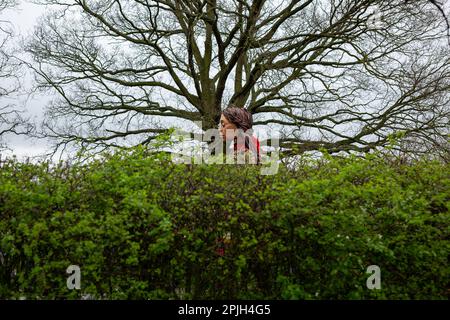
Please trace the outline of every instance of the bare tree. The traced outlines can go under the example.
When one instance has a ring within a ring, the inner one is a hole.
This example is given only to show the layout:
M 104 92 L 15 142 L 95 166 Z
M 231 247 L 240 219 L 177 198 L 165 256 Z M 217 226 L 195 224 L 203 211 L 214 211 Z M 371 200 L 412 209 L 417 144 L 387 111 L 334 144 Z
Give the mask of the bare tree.
M 124 146 L 126 142 L 147 144 L 177 121 L 202 121 L 203 129 L 217 127 L 222 107 L 230 103 L 249 109 L 255 117 L 255 124 L 283 129 L 281 144 L 285 156 L 325 147 L 329 152 L 350 151 L 367 151 L 388 144 L 392 135 L 401 132 L 404 138 L 412 137 L 424 144 L 448 138 L 450 75 L 450 52 L 445 33 L 447 21 L 441 4 L 432 0 L 407 1 L 403 0 L 182 0 L 40 0 L 45 4 L 52 4 L 58 7 L 41 21 L 27 50 L 34 56 L 38 87 L 55 91 L 59 97 L 49 106 L 44 127 L 46 136 L 57 139 L 56 148 L 75 142 L 98 146 Z
M 14 86 L 11 88 L 10 84 L 6 84 L 6 82 L 11 80 L 11 69 L 9 64 L 10 60 L 10 56 L 6 50 L 6 42 L 10 39 L 12 34 L 7 21 L 1 21 L 0 30 L 1 39 L 0 40 L 0 79 L 2 84 L 0 87 L 0 98 L 3 98 L 15 90 Z M 16 119 L 17 113 L 13 110 L 12 110 L 10 105 L 0 105 L 0 150 L 6 147 L 2 142 L 2 136 L 14 130 L 17 125 Z M 4 12 L 5 9 L 12 7 L 15 3 L 11 0 L 0 0 L 0 13 Z
M 20 62 L 14 59 L 10 45 L 13 34 L 10 22 L 1 20 L 0 23 L 0 150 L 9 148 L 2 138 L 9 134 L 26 134 L 30 133 L 32 129 L 30 125 L 19 110 L 15 103 L 10 100 L 12 94 L 18 91 L 20 87 Z M 6 10 L 14 7 L 17 3 L 13 0 L 0 0 L 0 14 Z
M 449 35 L 450 33 L 450 23 L 448 18 L 444 10 L 444 3 L 436 0 L 429 0 L 427 1 L 434 5 L 441 14 L 445 21 L 447 27 L 447 31 Z M 405 0 L 405 2 L 412 1 L 410 0 Z

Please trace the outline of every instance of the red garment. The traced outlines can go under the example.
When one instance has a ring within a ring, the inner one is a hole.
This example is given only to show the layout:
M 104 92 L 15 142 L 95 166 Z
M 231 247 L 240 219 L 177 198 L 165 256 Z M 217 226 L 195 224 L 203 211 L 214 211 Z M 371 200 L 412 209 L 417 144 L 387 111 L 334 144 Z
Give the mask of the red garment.
M 224 256 L 224 248 L 217 248 L 216 251 L 216 253 L 220 256 Z
M 260 143 L 258 139 L 254 136 L 246 135 L 242 138 L 238 139 L 236 136 L 234 139 L 234 150 L 235 152 L 242 151 L 249 151 L 254 152 L 257 156 L 257 163 L 259 164 L 261 159 L 260 152 Z

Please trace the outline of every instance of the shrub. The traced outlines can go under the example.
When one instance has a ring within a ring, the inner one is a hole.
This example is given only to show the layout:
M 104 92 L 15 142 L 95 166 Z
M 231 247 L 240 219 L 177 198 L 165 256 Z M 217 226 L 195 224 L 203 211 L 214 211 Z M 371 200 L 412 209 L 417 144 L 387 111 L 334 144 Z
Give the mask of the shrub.
M 298 170 L 289 170 L 281 165 L 277 175 L 260 176 L 260 168 L 250 165 L 189 165 L 172 163 L 168 154 L 147 154 L 141 147 L 132 150 L 105 154 L 99 159 L 83 164 L 22 163 L 12 160 L 2 163 L 0 174 L 0 297 L 10 299 L 79 299 L 89 295 L 96 299 L 411 299 L 445 299 L 449 297 L 449 169 L 448 164 L 421 161 L 411 164 L 393 164 L 378 156 L 370 155 L 363 159 L 354 157 L 339 159 L 329 157 L 304 163 Z M 366 286 L 368 265 L 378 265 L 381 269 L 382 290 L 369 290 Z M 79 265 L 81 269 L 81 290 L 68 290 L 66 268 L 70 265 Z

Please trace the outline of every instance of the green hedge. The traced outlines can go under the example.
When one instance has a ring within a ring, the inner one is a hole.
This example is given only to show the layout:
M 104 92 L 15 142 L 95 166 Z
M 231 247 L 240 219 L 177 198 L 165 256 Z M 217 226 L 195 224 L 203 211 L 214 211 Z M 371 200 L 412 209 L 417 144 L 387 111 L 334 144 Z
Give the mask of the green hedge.
M 319 161 L 305 160 L 296 172 L 281 165 L 277 175 L 261 176 L 259 167 L 248 165 L 196 165 L 174 164 L 166 154 L 150 155 L 138 148 L 130 152 L 104 154 L 102 158 L 86 164 L 59 163 L 55 168 L 46 163 L 34 164 L 6 161 L 0 168 L 0 299 L 81 299 L 88 294 L 95 299 L 398 299 L 448 299 L 450 272 L 449 263 L 449 165 L 426 161 L 409 164 L 394 164 L 380 157 L 334 159 L 328 156 Z M 81 269 L 81 290 L 68 290 L 66 268 L 70 265 L 79 265 Z M 366 268 L 377 264 L 381 270 L 381 290 L 368 290 Z M 220 254 L 221 241 L 227 233 L 232 236 Z

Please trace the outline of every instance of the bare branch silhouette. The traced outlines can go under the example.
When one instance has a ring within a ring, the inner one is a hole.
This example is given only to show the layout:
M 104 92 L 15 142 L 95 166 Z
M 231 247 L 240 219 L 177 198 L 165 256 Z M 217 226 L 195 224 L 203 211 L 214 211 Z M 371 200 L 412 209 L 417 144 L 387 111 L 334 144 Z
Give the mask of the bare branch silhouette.
M 288 1 L 206 0 L 185 1 L 165 0 L 147 1 L 95 0 L 44 0 L 40 2 L 60 6 L 61 10 L 50 13 L 43 19 L 27 49 L 34 56 L 36 76 L 39 88 L 51 90 L 59 96 L 47 110 L 46 135 L 62 144 L 74 142 L 107 146 L 147 143 L 176 123 L 202 121 L 203 129 L 217 127 L 222 108 L 230 103 L 247 108 L 254 114 L 255 125 L 281 127 L 285 133 L 282 137 L 281 146 L 285 155 L 324 148 L 331 152 L 348 151 L 368 151 L 388 144 L 392 135 L 401 132 L 405 139 L 413 138 L 422 145 L 436 146 L 435 141 L 447 139 L 448 131 L 450 75 L 450 49 L 444 42 L 442 7 L 437 1 L 371 0 L 292 0 Z

